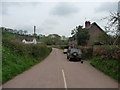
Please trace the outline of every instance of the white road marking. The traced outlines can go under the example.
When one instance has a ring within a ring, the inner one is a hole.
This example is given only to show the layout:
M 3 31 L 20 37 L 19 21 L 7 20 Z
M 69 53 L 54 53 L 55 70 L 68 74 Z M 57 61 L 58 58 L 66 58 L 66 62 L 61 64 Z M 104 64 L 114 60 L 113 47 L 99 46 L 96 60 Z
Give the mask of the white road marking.
M 0 90 L 2 90 L 2 84 L 0 87 Z
M 67 90 L 67 85 L 65 75 L 64 70 L 62 68 L 62 73 L 64 82 L 64 86 L 66 89 Z

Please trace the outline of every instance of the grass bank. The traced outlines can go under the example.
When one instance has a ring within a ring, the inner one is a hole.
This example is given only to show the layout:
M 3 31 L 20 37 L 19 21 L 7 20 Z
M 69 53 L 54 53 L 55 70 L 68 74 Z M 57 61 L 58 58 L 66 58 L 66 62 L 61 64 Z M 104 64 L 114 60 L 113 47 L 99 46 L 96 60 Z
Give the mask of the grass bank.
M 2 54 L 2 83 L 4 83 L 11 79 L 17 75 L 23 72 L 31 67 L 36 64 L 43 60 L 46 56 L 47 57 L 52 50 L 51 48 L 46 46 L 47 45 L 41 44 L 25 44 L 15 41 L 7 39 L 3 39 Z
M 96 68 L 108 75 L 117 80 L 120 82 L 120 74 L 119 69 L 120 63 L 119 59 L 120 61 L 120 47 L 115 45 L 103 45 L 99 46 L 86 46 L 82 47 L 84 46 L 79 46 L 80 50 L 81 49 L 83 53 L 82 57 L 83 55 L 83 59 L 87 60 L 91 60 L 91 65 L 92 65 Z
M 98 69 L 106 74 L 119 81 L 120 83 L 120 74 L 119 70 L 120 62 L 118 62 L 117 60 L 103 59 L 99 58 L 101 57 L 93 57 L 91 60 L 91 65 Z

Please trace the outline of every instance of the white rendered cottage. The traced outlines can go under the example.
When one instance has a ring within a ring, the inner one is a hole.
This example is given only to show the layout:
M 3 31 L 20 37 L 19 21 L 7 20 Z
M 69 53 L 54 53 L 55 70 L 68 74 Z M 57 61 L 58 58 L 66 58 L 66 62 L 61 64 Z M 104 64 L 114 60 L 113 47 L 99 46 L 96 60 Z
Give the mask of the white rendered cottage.
M 22 40 L 23 43 L 28 44 L 37 44 L 37 42 L 35 38 L 26 38 Z

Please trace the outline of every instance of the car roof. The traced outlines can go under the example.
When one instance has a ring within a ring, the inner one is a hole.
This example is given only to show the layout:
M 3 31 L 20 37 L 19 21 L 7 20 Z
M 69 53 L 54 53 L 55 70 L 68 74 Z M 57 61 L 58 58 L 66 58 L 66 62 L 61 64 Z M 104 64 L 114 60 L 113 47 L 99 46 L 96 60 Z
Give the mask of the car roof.
M 71 50 L 72 52 L 76 51 L 81 53 L 83 52 L 79 49 L 73 48 Z
M 73 48 L 70 50 L 79 50 L 81 49 Z

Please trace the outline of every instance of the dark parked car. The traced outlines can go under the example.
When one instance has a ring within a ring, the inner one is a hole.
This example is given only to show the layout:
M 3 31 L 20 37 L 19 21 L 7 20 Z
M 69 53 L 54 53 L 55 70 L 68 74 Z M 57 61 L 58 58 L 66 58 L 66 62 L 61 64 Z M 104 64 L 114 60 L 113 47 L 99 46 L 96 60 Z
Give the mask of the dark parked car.
M 82 53 L 80 49 L 71 48 L 73 49 L 69 49 L 67 55 L 67 59 L 69 59 L 69 61 L 72 60 L 81 61 L 82 64 L 84 62 L 80 59 L 82 59 Z

